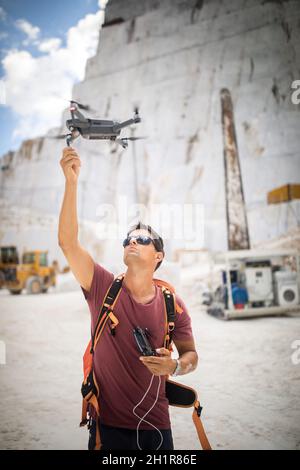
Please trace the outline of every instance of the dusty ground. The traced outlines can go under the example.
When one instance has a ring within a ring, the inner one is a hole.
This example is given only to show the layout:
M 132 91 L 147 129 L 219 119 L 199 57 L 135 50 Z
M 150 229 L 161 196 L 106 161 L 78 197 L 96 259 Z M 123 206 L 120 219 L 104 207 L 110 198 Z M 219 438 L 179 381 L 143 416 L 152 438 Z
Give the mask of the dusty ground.
M 212 445 L 215 449 L 300 449 L 300 365 L 293 365 L 291 360 L 293 340 L 300 339 L 300 316 L 255 319 L 230 322 L 223 322 L 210 317 L 200 309 L 196 299 L 189 299 L 186 288 L 182 295 L 190 309 L 200 358 L 199 367 L 195 372 L 181 379 L 184 383 L 192 385 L 198 390 L 203 406 L 203 421 Z M 89 335 L 89 313 L 81 291 L 43 294 L 35 296 L 13 296 L 2 290 L 0 296 L 1 313 L 0 322 L 0 340 L 6 343 L 6 365 L 0 365 L 0 400 L 1 404 L 0 449 L 86 449 L 87 431 L 78 427 L 81 410 L 81 397 L 80 393 L 82 354 Z M 191 418 L 191 410 L 173 409 L 171 411 L 175 449 L 198 449 L 199 445 Z

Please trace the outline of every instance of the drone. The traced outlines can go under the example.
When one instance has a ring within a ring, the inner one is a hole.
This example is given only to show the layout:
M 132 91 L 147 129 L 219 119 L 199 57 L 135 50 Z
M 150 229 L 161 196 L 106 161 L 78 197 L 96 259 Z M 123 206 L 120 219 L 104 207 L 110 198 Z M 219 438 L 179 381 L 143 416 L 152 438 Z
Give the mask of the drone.
M 147 138 L 145 137 L 127 137 L 121 138 L 120 135 L 121 130 L 129 125 L 141 122 L 141 119 L 139 115 L 138 109 L 136 106 L 133 118 L 122 122 L 110 120 L 91 119 L 84 116 L 82 112 L 79 111 L 79 109 L 87 111 L 92 110 L 89 106 L 78 103 L 77 101 L 71 100 L 69 109 L 72 117 L 66 121 L 66 125 L 70 132 L 66 134 L 52 137 L 56 139 L 66 139 L 67 146 L 70 146 L 71 142 L 80 136 L 86 139 L 93 140 L 110 140 L 120 144 L 125 150 L 128 146 L 128 140 L 132 141 Z

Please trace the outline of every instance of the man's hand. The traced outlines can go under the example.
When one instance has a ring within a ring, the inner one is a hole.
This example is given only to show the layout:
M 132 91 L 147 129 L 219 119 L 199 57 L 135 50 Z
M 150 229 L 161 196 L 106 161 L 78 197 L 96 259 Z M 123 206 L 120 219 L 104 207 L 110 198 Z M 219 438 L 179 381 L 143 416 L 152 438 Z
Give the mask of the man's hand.
M 73 183 L 77 183 L 77 182 L 79 175 L 81 163 L 80 159 L 74 148 L 70 147 L 67 147 L 63 149 L 63 155 L 60 161 L 60 164 L 62 168 L 67 182 Z
M 171 352 L 165 348 L 161 348 L 156 350 L 161 356 L 142 356 L 139 358 L 152 374 L 159 376 L 160 375 L 169 375 L 173 373 L 176 367 L 176 360 L 171 358 Z

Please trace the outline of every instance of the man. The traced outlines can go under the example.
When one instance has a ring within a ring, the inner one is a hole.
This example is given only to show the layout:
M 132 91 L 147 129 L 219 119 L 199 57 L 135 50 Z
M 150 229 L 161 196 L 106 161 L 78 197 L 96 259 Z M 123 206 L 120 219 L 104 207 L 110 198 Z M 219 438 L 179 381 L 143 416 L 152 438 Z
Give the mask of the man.
M 164 301 L 162 291 L 153 281 L 153 274 L 164 258 L 163 239 L 149 226 L 138 224 L 129 231 L 123 243 L 124 249 L 124 262 L 127 267 L 119 297 L 114 310 L 119 322 L 115 338 L 110 333 L 109 328 L 105 328 L 94 354 L 94 371 L 100 390 L 100 430 L 102 449 L 122 449 L 173 450 L 173 443 L 167 399 L 165 395 L 165 375 L 182 375 L 196 369 L 198 359 L 193 337 L 190 318 L 182 300 L 176 294 L 176 302 L 183 310 L 181 314 L 176 315 L 173 340 L 179 354 L 179 360 L 173 359 L 167 349 L 162 348 L 165 331 Z M 114 279 L 114 275 L 95 262 L 89 253 L 79 244 L 78 237 L 77 204 L 77 185 L 81 163 L 79 156 L 73 148 L 65 148 L 60 162 L 65 178 L 65 192 L 59 220 L 59 243 L 74 275 L 81 287 L 90 309 L 91 314 L 92 332 L 95 327 L 101 305 L 108 288 Z M 133 335 L 133 329 L 138 326 L 149 331 L 151 345 L 158 350 L 158 356 L 140 357 Z M 92 415 L 93 419 L 90 430 L 89 449 L 94 448 L 96 417 Z

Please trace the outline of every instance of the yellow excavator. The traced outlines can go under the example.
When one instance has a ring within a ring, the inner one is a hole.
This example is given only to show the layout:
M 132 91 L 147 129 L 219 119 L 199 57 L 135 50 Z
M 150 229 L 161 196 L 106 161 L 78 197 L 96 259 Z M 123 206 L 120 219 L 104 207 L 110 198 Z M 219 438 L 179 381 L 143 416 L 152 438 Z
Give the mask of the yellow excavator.
M 9 247 L 0 247 L 0 287 L 6 288 L 13 294 L 19 294 L 25 289 L 29 294 L 47 293 L 49 286 L 56 286 L 56 274 L 54 266 L 48 266 L 48 252 L 37 250 L 24 252 L 22 258 L 22 263 L 19 262 L 19 256 L 16 247 L 11 246 Z

